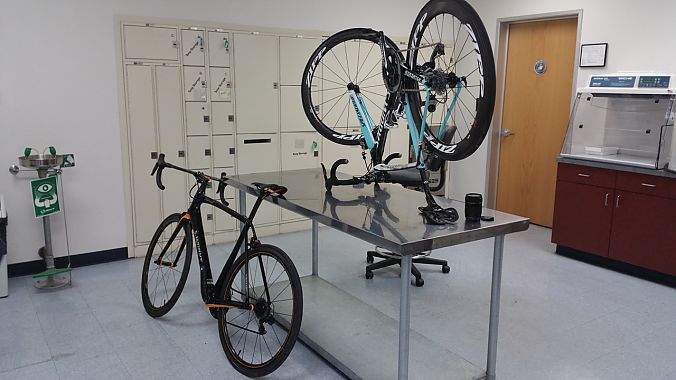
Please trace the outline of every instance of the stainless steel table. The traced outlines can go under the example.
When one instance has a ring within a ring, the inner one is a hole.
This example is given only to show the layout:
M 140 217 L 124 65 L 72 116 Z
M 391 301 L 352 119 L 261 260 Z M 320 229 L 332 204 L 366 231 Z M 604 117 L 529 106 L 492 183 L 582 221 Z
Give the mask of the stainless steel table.
M 457 208 L 460 218 L 456 224 L 441 226 L 424 224 L 417 208 L 425 204 L 424 194 L 392 184 L 368 185 L 361 187 L 336 187 L 326 193 L 321 169 L 302 170 L 249 174 L 229 177 L 228 183 L 239 190 L 239 210 L 246 210 L 246 193 L 257 195 L 253 182 L 275 183 L 289 188 L 284 198 L 268 198 L 271 202 L 312 219 L 312 276 L 303 279 L 305 306 L 320 299 L 328 299 L 333 303 L 354 302 L 350 296 L 320 279 L 318 269 L 318 224 L 321 223 L 401 255 L 400 308 L 398 324 L 398 362 L 397 375 L 399 379 L 409 379 L 410 308 L 410 276 L 412 257 L 420 252 L 493 237 L 494 243 L 487 362 L 485 371 L 480 370 L 455 354 L 442 352 L 444 348 L 429 351 L 444 360 L 446 374 L 462 373 L 458 378 L 477 378 L 495 379 L 500 293 L 504 235 L 528 229 L 529 219 L 487 209 L 483 209 L 483 215 L 494 215 L 495 221 L 466 224 L 464 216 L 464 203 L 439 197 L 439 205 Z M 363 362 L 367 367 L 378 367 L 379 374 L 384 374 L 382 364 L 363 359 L 363 355 L 344 348 L 326 348 L 336 340 L 318 333 L 318 329 L 334 329 L 329 323 L 316 322 L 304 316 L 300 337 L 303 341 L 351 378 L 371 378 L 367 368 L 350 368 Z M 375 309 L 363 303 L 354 303 L 349 305 L 351 312 L 360 313 L 364 326 L 352 326 L 351 336 L 356 337 L 366 334 L 378 344 L 379 335 L 368 330 L 387 323 L 369 318 L 368 313 L 378 313 Z M 321 318 L 331 314 L 340 314 L 342 308 L 335 308 Z M 380 341 L 379 350 L 387 351 L 387 342 Z M 420 345 L 425 351 L 430 342 L 424 340 Z M 414 334 L 414 339 L 425 340 L 418 334 Z M 306 286 L 313 287 L 308 292 Z

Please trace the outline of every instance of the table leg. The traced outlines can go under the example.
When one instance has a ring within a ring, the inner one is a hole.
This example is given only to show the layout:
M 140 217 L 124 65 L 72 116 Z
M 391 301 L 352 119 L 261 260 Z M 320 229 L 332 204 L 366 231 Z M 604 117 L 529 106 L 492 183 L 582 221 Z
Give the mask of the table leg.
M 486 375 L 487 380 L 494 380 L 496 377 L 496 368 L 497 346 L 500 298 L 501 277 L 503 257 L 504 235 L 495 236 L 494 244 L 491 294 L 488 341 L 487 366 Z
M 410 284 L 412 261 L 412 256 L 401 256 L 400 309 L 399 331 L 398 372 L 398 380 L 404 380 L 408 379 L 409 346 L 410 314 Z
M 239 210 L 240 214 L 246 215 L 246 192 L 242 190 L 239 190 Z M 243 266 L 240 272 L 240 289 L 247 289 L 247 282 L 246 280 L 247 274 L 245 270 L 246 266 Z M 240 248 L 240 254 L 244 254 L 246 250 L 247 241 L 245 240 L 242 244 Z M 239 226 L 240 232 L 245 229 L 245 224 L 240 221 Z M 242 302 L 247 298 L 242 294 Z
M 318 276 L 318 222 L 312 219 L 312 276 Z

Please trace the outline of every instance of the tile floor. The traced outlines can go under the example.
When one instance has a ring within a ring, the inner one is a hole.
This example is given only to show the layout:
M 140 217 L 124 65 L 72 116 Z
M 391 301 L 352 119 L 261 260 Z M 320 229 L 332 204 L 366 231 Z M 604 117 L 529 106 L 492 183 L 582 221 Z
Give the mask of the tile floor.
M 659 380 L 676 379 L 676 290 L 556 255 L 550 241 L 550 230 L 533 225 L 529 231 L 507 236 L 505 250 L 497 372 L 499 379 L 650 379 Z M 139 285 L 142 260 L 135 259 L 75 269 L 72 287 L 53 292 L 37 292 L 30 277 L 10 279 L 10 297 L 0 300 L 0 379 L 194 379 L 230 379 L 243 378 L 228 363 L 221 349 L 215 322 L 200 305 L 197 272 L 193 273 L 176 307 L 165 317 L 155 320 L 145 314 L 140 300 Z M 480 366 L 485 367 L 488 307 L 490 290 L 492 241 L 480 241 L 437 251 L 434 256 L 448 259 L 452 269 L 451 274 L 442 274 L 438 268 L 421 267 L 425 281 L 424 288 L 412 288 L 411 311 L 413 329 Z M 365 250 L 370 246 L 334 230 L 323 227 L 320 231 L 320 273 L 322 277 L 394 318 L 398 318 L 398 268 L 379 270 L 371 281 L 364 278 Z M 341 375 L 302 344 L 297 344 L 288 360 L 268 378 L 291 379 L 341 379 Z M 310 273 L 310 233 L 303 232 L 264 238 L 265 242 L 277 244 L 290 254 L 302 275 Z M 213 267 L 218 268 L 224 261 L 228 245 L 211 248 Z

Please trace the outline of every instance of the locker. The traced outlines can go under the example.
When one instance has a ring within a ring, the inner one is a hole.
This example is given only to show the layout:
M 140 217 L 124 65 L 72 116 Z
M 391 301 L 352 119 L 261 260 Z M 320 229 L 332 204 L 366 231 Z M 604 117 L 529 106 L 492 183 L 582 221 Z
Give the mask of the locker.
M 281 133 L 281 166 L 282 170 L 291 170 L 317 168 L 320 167 L 321 157 L 321 136 L 315 132 L 305 132 L 301 133 Z M 287 221 L 301 218 L 301 216 L 285 209 L 281 209 L 281 215 L 282 221 Z M 299 197 L 304 198 L 304 195 L 294 193 L 294 197 Z
M 280 49 L 279 53 L 280 67 L 280 83 L 283 85 L 300 85 L 302 80 L 302 74 L 309 58 L 323 40 L 316 38 L 308 38 L 280 37 Z
M 270 224 L 279 223 L 280 219 L 280 207 L 267 201 L 263 201 L 254 219 L 254 226 Z M 246 202 L 247 216 L 248 216 L 256 200 L 252 195 L 247 194 L 246 198 Z
M 308 131 L 313 132 L 315 130 L 308 120 L 303 109 L 301 98 L 301 91 L 300 86 L 281 86 L 281 105 L 280 116 L 281 132 L 295 132 Z
M 222 168 L 227 167 L 234 167 L 235 147 L 234 135 L 219 135 L 217 136 L 213 136 L 213 161 L 214 167 Z
M 349 164 L 340 166 L 339 171 L 346 174 L 353 175 L 362 175 L 366 173 L 366 167 L 363 160 L 361 147 L 359 145 L 347 146 L 334 143 L 327 139 L 323 139 L 322 144 L 322 161 L 328 170 L 335 161 L 339 159 L 345 158 L 349 160 Z M 371 159 L 367 155 L 367 160 Z
M 125 69 L 127 98 L 128 128 L 129 136 L 132 188 L 133 210 L 133 217 L 135 229 L 135 243 L 149 242 L 160 221 L 160 197 L 158 189 L 153 184 L 153 179 L 148 175 L 154 166 L 157 154 L 156 141 L 153 84 L 153 74 L 151 66 L 134 65 L 126 65 Z
M 210 122 L 209 108 L 207 102 L 185 102 L 186 118 L 186 129 L 187 135 L 193 136 L 196 135 L 208 135 Z
M 232 134 L 234 131 L 234 108 L 232 102 L 215 102 L 211 104 L 211 120 L 213 128 L 213 134 Z
M 185 166 L 184 130 L 182 122 L 180 68 L 176 66 L 156 66 L 156 94 L 157 116 L 160 146 L 160 151 L 166 155 L 166 160 L 179 166 Z M 166 189 L 161 192 L 164 216 L 174 212 L 184 211 L 186 207 L 186 174 L 175 171 L 165 171 L 163 179 Z
M 230 48 L 229 33 L 209 31 L 208 37 L 209 63 L 211 67 L 230 67 Z
M 187 139 L 187 155 L 189 168 L 194 169 L 206 169 L 211 167 L 211 158 L 212 152 L 210 144 L 210 138 L 207 136 L 189 136 Z
M 202 67 L 184 67 L 184 78 L 185 100 L 188 101 L 207 101 L 207 85 L 206 70 Z
M 204 39 L 204 31 L 194 30 L 181 30 L 182 50 L 183 65 L 196 66 L 205 66 L 205 51 L 206 45 Z
M 210 68 L 211 98 L 212 101 L 231 101 L 231 96 L 232 82 L 229 68 Z
M 177 28 L 146 26 L 123 25 L 123 31 L 124 57 L 128 59 L 144 59 L 163 60 L 178 61 Z
M 279 111 L 278 36 L 235 33 L 234 37 L 235 85 L 237 132 L 242 133 L 270 133 L 279 131 Z
M 200 209 L 201 213 L 203 227 L 205 234 L 213 234 L 214 230 L 214 225 L 215 213 L 214 215 L 215 210 L 213 206 L 205 204 L 203 204 Z M 210 196 L 212 194 L 207 194 Z
M 215 210 L 215 231 L 227 231 L 236 229 L 238 225 L 236 219 L 221 210 Z M 236 192 L 235 188 L 229 186 L 224 190 L 224 195 L 228 203 L 230 208 L 237 210 L 237 203 L 235 199 Z M 214 174 L 220 175 L 215 170 Z
M 258 173 L 276 171 L 280 171 L 280 155 L 279 134 L 237 134 L 237 174 Z
M 410 144 L 409 146 L 410 136 L 407 127 L 407 123 L 406 119 L 400 119 L 398 125 L 399 123 L 399 128 L 390 129 L 387 138 L 387 145 L 384 157 L 391 153 L 397 152 L 402 154 L 402 158 L 397 159 L 391 163 L 402 164 L 407 163 L 409 158 Z
M 321 152 L 320 148 L 321 142 L 321 136 L 315 132 L 304 132 L 300 133 L 281 133 L 281 170 L 292 170 L 314 168 L 320 167 L 321 157 Z

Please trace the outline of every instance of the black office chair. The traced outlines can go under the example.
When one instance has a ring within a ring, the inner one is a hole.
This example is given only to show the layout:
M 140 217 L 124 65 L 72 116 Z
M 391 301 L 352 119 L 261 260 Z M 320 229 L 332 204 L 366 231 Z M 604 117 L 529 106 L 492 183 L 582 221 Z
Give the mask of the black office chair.
M 397 265 L 401 266 L 401 259 L 399 255 L 389 252 L 381 250 L 379 246 L 373 250 L 367 251 L 367 264 L 365 274 L 367 279 L 372 279 L 374 270 Z M 414 167 L 387 172 L 388 181 L 400 184 L 406 187 L 416 189 L 420 189 L 423 185 L 420 173 L 418 169 Z M 412 262 L 411 272 L 415 279 L 415 284 L 418 288 L 424 285 L 424 281 L 420 272 L 415 264 L 437 265 L 441 267 L 443 273 L 450 273 L 450 268 L 446 260 L 439 259 L 428 257 L 430 252 L 421 253 L 413 257 Z M 431 188 L 432 192 L 442 188 L 445 180 L 445 176 L 446 162 L 435 155 L 429 155 L 426 165 L 427 169 L 427 173 L 440 171 L 440 176 L 439 185 Z M 444 132 L 442 138 L 445 141 L 451 141 L 456 127 L 451 127 Z M 374 263 L 374 257 L 382 258 L 383 260 Z

